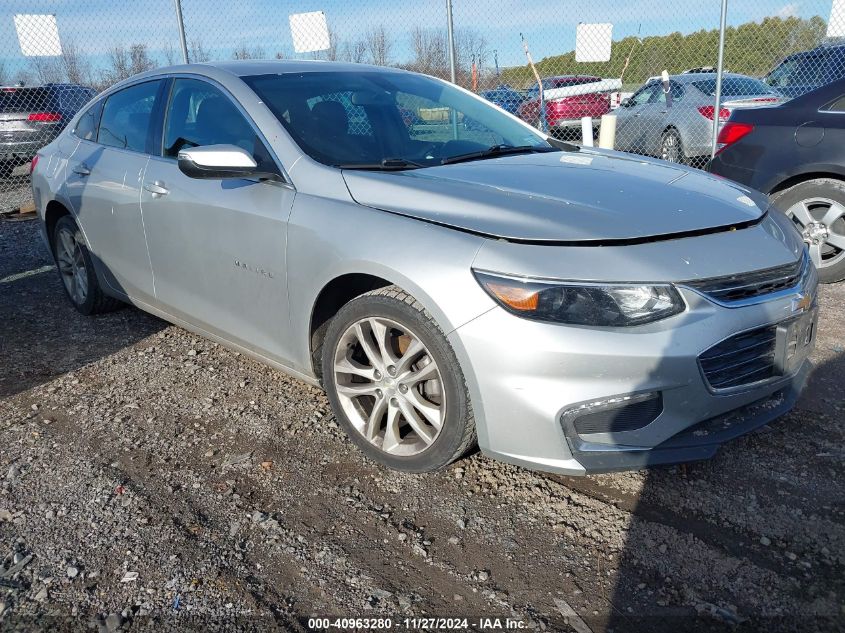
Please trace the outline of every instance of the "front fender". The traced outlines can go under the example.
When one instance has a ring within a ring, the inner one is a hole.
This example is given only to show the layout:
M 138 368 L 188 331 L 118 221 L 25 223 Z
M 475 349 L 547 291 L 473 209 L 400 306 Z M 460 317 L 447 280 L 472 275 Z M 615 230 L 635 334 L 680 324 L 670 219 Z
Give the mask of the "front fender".
M 289 225 L 287 266 L 289 283 L 290 327 L 296 357 L 291 359 L 297 368 L 311 375 L 310 322 L 314 306 L 321 291 L 334 279 L 352 272 L 376 276 L 400 287 L 413 296 L 425 307 L 446 335 L 496 305 L 474 280 L 471 270 L 472 261 L 486 239 L 417 220 L 365 207 L 352 202 L 332 200 L 300 193 L 296 198 Z

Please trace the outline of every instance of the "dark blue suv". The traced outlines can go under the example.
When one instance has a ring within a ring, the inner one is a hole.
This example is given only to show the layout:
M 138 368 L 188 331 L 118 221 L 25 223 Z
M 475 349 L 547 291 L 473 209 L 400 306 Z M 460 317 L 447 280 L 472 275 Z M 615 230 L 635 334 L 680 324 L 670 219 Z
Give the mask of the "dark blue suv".
M 834 46 L 824 46 L 814 49 L 793 54 L 788 56 L 764 77 L 764 81 L 785 96 L 794 98 L 838 79 L 845 78 L 845 44 Z
M 12 86 L 0 87 L 0 170 L 29 161 L 40 148 L 51 142 L 81 108 L 97 93 L 94 89 L 74 84 L 62 84 L 54 83 L 35 87 L 23 86 Z

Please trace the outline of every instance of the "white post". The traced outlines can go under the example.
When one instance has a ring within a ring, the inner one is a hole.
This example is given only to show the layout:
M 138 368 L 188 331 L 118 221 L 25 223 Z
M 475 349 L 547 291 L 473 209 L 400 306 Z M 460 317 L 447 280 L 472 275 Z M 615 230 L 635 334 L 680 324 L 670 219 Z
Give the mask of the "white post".
M 607 149 L 613 149 L 615 144 L 616 120 L 617 118 L 615 114 L 603 114 L 601 118 L 599 134 L 599 147 Z
M 594 142 L 592 117 L 586 116 L 581 118 L 582 144 L 587 147 L 594 147 Z

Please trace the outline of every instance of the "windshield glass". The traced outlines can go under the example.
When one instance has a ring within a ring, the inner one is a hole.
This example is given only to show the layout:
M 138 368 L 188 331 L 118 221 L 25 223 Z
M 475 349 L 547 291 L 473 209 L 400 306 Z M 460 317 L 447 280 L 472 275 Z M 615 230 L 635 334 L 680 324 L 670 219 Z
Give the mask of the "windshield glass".
M 315 72 L 256 75 L 243 78 L 271 110 L 303 150 L 314 159 L 325 164 L 348 167 L 407 162 L 409 166 L 439 165 L 453 157 L 503 146 L 538 148 L 538 152 L 551 149 L 544 136 L 513 119 L 496 108 L 444 82 L 420 75 L 401 72 Z

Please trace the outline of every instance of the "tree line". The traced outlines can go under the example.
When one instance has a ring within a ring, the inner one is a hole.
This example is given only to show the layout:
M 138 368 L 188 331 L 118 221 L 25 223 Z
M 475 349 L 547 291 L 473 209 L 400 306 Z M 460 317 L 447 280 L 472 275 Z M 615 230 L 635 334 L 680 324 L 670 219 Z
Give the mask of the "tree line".
M 674 74 L 698 66 L 715 65 L 719 34 L 717 28 L 684 35 L 678 32 L 645 38 L 627 37 L 613 43 L 610 61 L 602 63 L 576 63 L 574 51 L 545 58 L 536 63 L 541 76 L 561 74 L 592 74 L 610 77 L 622 77 L 626 84 L 640 83 L 665 69 Z M 171 44 L 153 54 L 146 43 L 114 46 L 108 51 L 104 64 L 97 68 L 73 40 L 65 40 L 61 57 L 32 57 L 27 66 L 10 73 L 0 59 L 0 84 L 17 83 L 33 84 L 65 81 L 101 89 L 135 74 L 160 66 L 182 63 L 181 52 Z M 346 41 L 330 30 L 329 49 L 312 54 L 312 58 L 400 67 L 443 78 L 451 77 L 446 29 L 415 28 L 407 35 L 405 59 L 400 58 L 398 42 L 387 26 L 377 25 Z M 816 16 L 808 19 L 774 17 L 727 28 L 724 66 L 731 71 L 752 75 L 765 74 L 786 54 L 815 47 L 825 39 L 826 21 Z M 516 87 L 527 87 L 535 82 L 528 66 L 504 67 L 499 78 L 491 67 L 491 48 L 485 37 L 475 29 L 456 29 L 455 34 L 456 82 L 470 88 L 474 62 L 480 90 L 501 82 Z M 235 59 L 286 58 L 283 51 L 267 51 L 263 46 L 244 43 L 232 50 L 228 57 Z M 188 46 L 189 62 L 204 62 L 227 55 L 219 51 L 212 54 L 201 40 L 192 40 Z
M 605 77 L 622 77 L 625 84 L 638 84 L 666 70 L 673 75 L 687 69 L 704 66 L 715 66 L 717 62 L 719 29 L 697 31 L 686 35 L 676 32 L 666 35 L 641 38 L 631 36 L 613 42 L 610 61 L 600 63 L 576 63 L 574 51 L 542 59 L 535 64 L 541 76 L 577 74 L 599 75 Z M 819 15 L 808 19 L 771 17 L 759 22 L 750 22 L 728 28 L 725 35 L 725 52 L 724 67 L 729 71 L 758 77 L 766 73 L 786 55 L 816 47 L 824 41 L 827 24 Z M 536 82 L 528 65 L 508 68 L 502 71 L 502 80 L 515 87 L 528 87 Z M 624 64 L 630 55 L 630 60 L 626 69 Z

